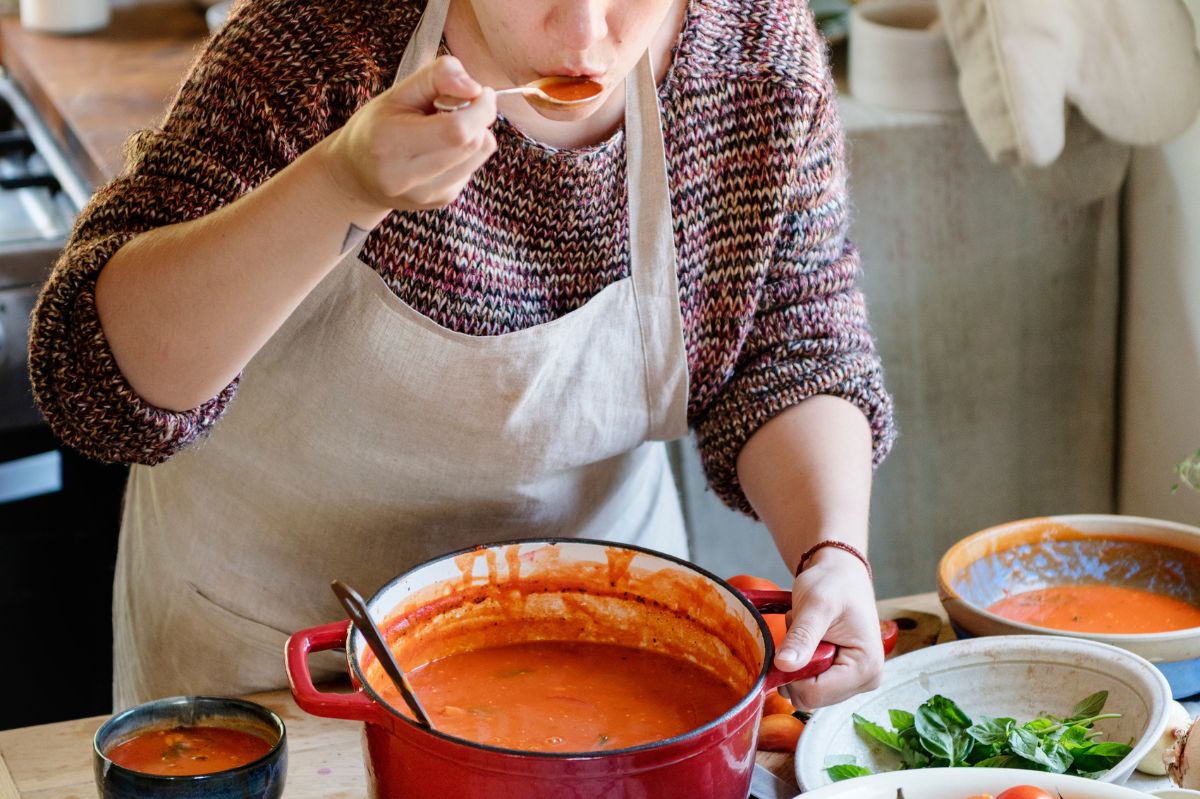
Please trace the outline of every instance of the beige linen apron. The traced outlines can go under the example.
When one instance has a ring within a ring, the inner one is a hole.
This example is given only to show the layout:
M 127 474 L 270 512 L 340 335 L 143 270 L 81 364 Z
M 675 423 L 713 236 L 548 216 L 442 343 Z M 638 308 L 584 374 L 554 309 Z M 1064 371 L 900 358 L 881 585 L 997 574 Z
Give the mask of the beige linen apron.
M 209 438 L 158 467 L 133 467 L 127 491 L 114 595 L 116 707 L 171 694 L 239 694 L 283 686 L 282 651 L 288 633 L 342 617 L 328 586 L 336 576 L 369 593 L 397 574 L 436 555 L 483 542 L 542 536 L 575 536 L 631 542 L 680 555 L 687 553 L 682 518 L 662 442 L 686 434 L 687 370 L 679 305 L 671 215 L 656 90 L 647 55 L 626 82 L 631 272 L 576 310 L 550 322 L 500 336 L 475 337 L 445 329 L 402 302 L 354 251 L 337 265 L 246 367 L 238 396 Z M 432 0 L 402 59 L 397 81 L 435 57 L 448 0 Z M 312 664 L 319 678 L 344 669 L 331 657 Z

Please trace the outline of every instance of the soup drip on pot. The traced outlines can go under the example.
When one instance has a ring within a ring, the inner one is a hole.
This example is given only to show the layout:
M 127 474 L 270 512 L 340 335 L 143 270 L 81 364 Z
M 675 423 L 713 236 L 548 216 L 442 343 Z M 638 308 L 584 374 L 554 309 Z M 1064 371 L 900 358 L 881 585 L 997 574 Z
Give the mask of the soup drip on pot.
M 992 612 L 1018 622 L 1065 631 L 1110 634 L 1138 634 L 1163 632 L 1200 627 L 1200 608 L 1189 603 L 1160 593 L 1112 585 L 1068 585 L 1025 591 L 996 602 L 988 608 Z
M 687 660 L 624 646 L 571 641 L 536 641 L 469 651 L 438 659 L 408 674 L 437 731 L 501 748 L 530 751 L 573 752 L 620 749 L 674 737 L 712 721 L 734 706 L 741 697 L 729 686 Z M 396 707 L 404 702 L 394 688 L 383 688 L 383 698 Z

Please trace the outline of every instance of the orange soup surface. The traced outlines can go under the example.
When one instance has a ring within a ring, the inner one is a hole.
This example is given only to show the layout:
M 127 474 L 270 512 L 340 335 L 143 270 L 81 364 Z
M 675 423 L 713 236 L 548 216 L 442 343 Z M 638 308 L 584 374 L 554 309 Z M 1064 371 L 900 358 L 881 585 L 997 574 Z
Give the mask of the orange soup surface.
M 145 732 L 119 744 L 106 753 L 113 762 L 128 769 L 144 773 L 169 776 L 183 776 L 203 774 L 230 769 L 253 762 L 270 751 L 272 744 L 249 732 L 210 726 L 189 726 Z
M 526 642 L 449 655 L 413 670 L 409 676 L 414 689 L 436 729 L 454 736 L 504 748 L 530 751 L 581 752 L 624 748 L 670 738 L 714 720 L 735 705 L 742 697 L 731 687 L 689 661 L 631 647 L 583 642 Z M 403 701 L 389 684 L 382 695 L 391 705 L 403 708 Z
M 1117 634 L 1153 633 L 1200 627 L 1200 608 L 1179 599 L 1148 591 L 1108 585 L 1079 585 L 1044 588 L 1020 593 L 1006 598 L 988 607 L 991 612 L 1019 622 L 1066 631 Z

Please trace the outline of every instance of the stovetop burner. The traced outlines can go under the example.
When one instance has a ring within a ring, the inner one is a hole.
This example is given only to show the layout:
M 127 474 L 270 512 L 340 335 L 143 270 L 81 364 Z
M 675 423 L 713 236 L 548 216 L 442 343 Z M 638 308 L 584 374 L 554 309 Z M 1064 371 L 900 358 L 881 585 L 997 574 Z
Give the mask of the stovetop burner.
M 43 124 L 19 90 L 0 67 L 0 287 L 42 283 L 56 254 L 64 245 L 74 220 L 90 193 L 90 189 L 67 162 Z

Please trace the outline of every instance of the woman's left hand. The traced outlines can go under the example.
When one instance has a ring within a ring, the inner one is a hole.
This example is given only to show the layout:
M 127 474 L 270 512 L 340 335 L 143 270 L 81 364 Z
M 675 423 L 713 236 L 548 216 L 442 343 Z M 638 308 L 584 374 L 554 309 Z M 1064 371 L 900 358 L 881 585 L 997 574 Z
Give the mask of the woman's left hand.
M 795 671 L 809 662 L 819 642 L 824 640 L 838 647 L 834 663 L 828 670 L 816 677 L 786 685 L 784 690 L 797 708 L 810 709 L 833 704 L 878 686 L 884 661 L 879 622 L 872 582 L 862 562 L 849 553 L 833 548 L 826 548 L 817 552 L 794 582 L 792 588 L 792 609 L 787 633 L 777 652 L 774 664 L 783 671 Z

